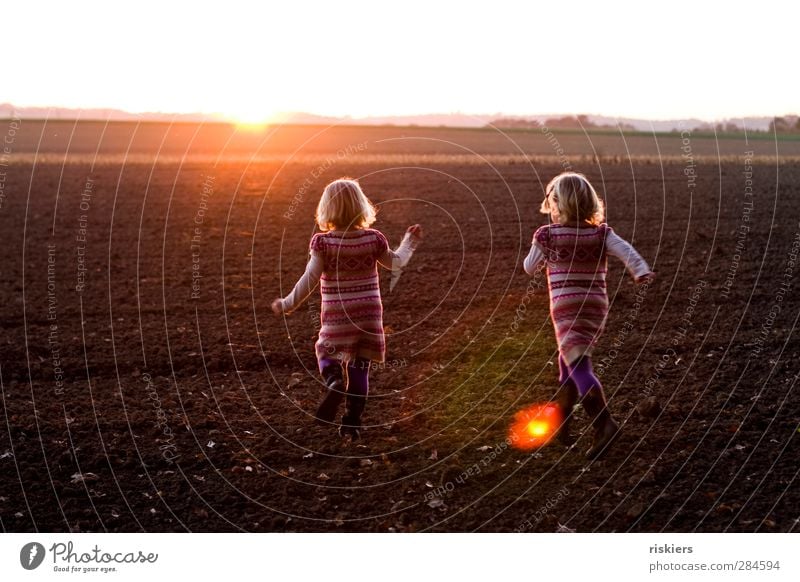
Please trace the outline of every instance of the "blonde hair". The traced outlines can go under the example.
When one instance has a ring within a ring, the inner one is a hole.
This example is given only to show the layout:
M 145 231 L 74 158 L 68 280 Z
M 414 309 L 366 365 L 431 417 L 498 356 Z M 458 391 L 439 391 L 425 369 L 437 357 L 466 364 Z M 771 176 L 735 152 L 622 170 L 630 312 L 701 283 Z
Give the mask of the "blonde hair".
M 602 223 L 604 219 L 604 206 L 594 188 L 583 174 L 572 172 L 565 172 L 552 179 L 546 188 L 545 197 L 539 211 L 544 214 L 553 214 L 560 224 L 579 222 L 586 222 L 596 226 Z
M 317 207 L 315 216 L 318 226 L 324 231 L 339 229 L 344 230 L 355 228 L 367 228 L 376 221 L 376 209 L 364 193 L 356 180 L 349 178 L 340 178 L 327 185 L 324 190 Z

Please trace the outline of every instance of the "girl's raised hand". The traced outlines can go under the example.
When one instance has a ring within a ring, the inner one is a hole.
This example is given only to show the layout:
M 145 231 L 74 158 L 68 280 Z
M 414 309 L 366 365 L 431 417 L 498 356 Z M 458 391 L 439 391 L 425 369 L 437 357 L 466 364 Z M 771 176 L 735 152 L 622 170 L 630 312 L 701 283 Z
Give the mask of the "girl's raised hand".
M 638 285 L 646 284 L 650 284 L 654 281 L 656 276 L 655 272 L 651 272 L 637 278 L 634 282 Z
M 271 306 L 272 310 L 275 315 L 281 315 L 283 312 L 282 300 L 279 297 L 272 302 Z
M 423 239 L 423 230 L 421 225 L 416 224 L 408 227 L 407 232 L 413 236 L 418 239 Z

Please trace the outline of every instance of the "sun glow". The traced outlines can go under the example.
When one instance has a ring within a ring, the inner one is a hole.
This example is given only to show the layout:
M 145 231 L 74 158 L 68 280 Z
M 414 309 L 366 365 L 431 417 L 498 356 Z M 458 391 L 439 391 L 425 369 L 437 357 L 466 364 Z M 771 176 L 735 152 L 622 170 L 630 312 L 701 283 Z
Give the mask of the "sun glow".
M 256 131 L 263 129 L 266 126 L 276 122 L 277 115 L 262 105 L 255 104 L 253 105 L 247 105 L 237 108 L 233 108 L 231 113 L 225 116 L 240 129 Z
M 795 54 L 796 17 L 774 18 L 785 9 L 723 10 L 716 4 L 677 0 L 659 10 L 657 23 L 648 4 L 631 0 L 607 2 L 543 3 L 500 2 L 496 3 L 409 0 L 402 10 L 350 0 L 335 2 L 195 2 L 189 10 L 184 3 L 149 0 L 115 3 L 85 0 L 77 10 L 73 3 L 42 0 L 38 2 L 5 2 L 3 19 L 16 25 L 3 28 L 5 45 L 26 47 L 13 59 L 3 60 L 2 102 L 23 106 L 114 108 L 137 113 L 223 113 L 244 126 L 263 125 L 278 111 L 309 113 L 325 117 L 413 115 L 456 112 L 511 115 L 585 113 L 661 119 L 697 117 L 716 119 L 746 115 L 780 115 L 796 112 L 800 76 L 788 74 L 785 56 Z M 693 22 L 715 24 L 691 40 L 697 62 L 714 60 L 713 75 L 704 67 L 687 67 L 684 59 L 675 58 L 674 30 L 685 30 L 689 13 Z M 557 84 L 565 78 L 564 62 L 580 69 L 581 85 L 602 90 L 541 91 L 543 80 Z M 748 50 L 743 51 L 736 30 L 748 30 Z M 408 30 L 415 30 L 414 42 L 408 42 Z M 75 34 L 76 26 L 93 34 Z M 558 46 L 558 58 L 547 57 Z M 528 74 L 534 62 L 537 75 Z M 375 25 L 388 20 L 393 26 Z

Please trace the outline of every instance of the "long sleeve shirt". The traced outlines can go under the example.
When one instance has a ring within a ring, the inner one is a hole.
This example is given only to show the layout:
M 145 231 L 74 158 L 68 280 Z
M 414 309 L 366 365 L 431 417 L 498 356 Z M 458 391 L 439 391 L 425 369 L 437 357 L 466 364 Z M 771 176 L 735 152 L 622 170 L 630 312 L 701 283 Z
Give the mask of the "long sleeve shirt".
M 621 260 L 634 279 L 638 279 L 643 276 L 651 272 L 649 265 L 633 247 L 633 246 L 610 229 L 605 238 L 605 248 L 608 254 Z M 527 274 L 531 276 L 535 275 L 536 270 L 545 258 L 544 252 L 540 245 L 534 241 L 529 252 L 524 261 L 524 269 Z
M 290 313 L 299 307 L 318 286 L 324 270 L 324 258 L 320 252 L 312 250 L 304 273 L 289 294 L 280 301 L 284 312 Z M 419 243 L 419 239 L 407 232 L 396 250 L 388 249 L 376 260 L 379 264 L 392 271 L 398 271 L 405 267 Z

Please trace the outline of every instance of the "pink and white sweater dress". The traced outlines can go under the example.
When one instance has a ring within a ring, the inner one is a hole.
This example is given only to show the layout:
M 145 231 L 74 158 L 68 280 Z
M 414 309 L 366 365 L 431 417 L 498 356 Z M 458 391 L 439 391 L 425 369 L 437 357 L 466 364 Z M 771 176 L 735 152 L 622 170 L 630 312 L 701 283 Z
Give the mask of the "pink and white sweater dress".
M 539 264 L 544 261 L 546 266 L 550 299 L 550 310 L 560 354 L 567 364 L 572 364 L 581 356 L 591 354 L 604 327 L 608 313 L 608 299 L 606 287 L 607 255 L 611 254 L 621 260 L 633 277 L 637 279 L 651 272 L 647 263 L 628 242 L 621 238 L 607 225 L 574 227 L 558 224 L 550 224 L 540 227 L 534 234 L 531 250 L 524 262 L 525 271 L 530 275 L 534 274 Z
M 305 273 L 288 296 L 282 300 L 283 311 L 291 312 L 303 302 L 319 283 L 321 283 L 321 327 L 315 348 L 318 359 L 327 358 L 345 361 L 361 358 L 382 362 L 385 358 L 385 340 L 382 315 L 382 305 L 377 264 L 393 270 L 402 269 L 411 257 L 418 241 L 408 232 L 396 250 L 391 250 L 384 235 L 376 229 L 360 229 L 351 231 L 331 231 L 313 235 L 310 244 L 310 258 Z

